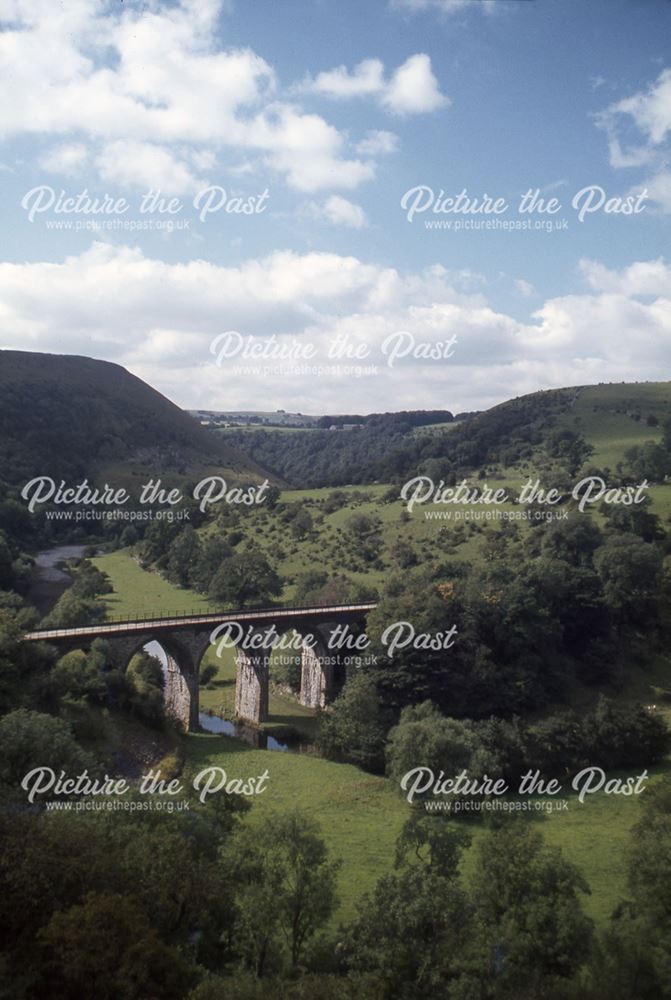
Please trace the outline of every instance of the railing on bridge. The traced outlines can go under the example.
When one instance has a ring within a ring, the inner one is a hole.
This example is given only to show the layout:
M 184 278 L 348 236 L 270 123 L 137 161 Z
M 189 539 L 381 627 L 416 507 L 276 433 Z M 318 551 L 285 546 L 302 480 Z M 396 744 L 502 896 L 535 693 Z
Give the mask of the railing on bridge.
M 215 622 L 224 619 L 230 620 L 269 619 L 325 613 L 335 614 L 352 611 L 370 611 L 377 607 L 377 601 L 326 605 L 298 606 L 273 606 L 269 608 L 248 608 L 224 610 L 216 612 L 205 612 L 195 609 L 190 613 L 182 612 L 174 614 L 158 613 L 141 614 L 132 619 L 121 617 L 107 618 L 102 622 L 89 625 L 55 629 L 35 629 L 25 635 L 24 639 L 55 638 L 87 634 L 99 631 L 104 634 L 114 631 L 122 631 L 125 626 L 140 626 L 160 623 L 170 627 L 176 624 Z

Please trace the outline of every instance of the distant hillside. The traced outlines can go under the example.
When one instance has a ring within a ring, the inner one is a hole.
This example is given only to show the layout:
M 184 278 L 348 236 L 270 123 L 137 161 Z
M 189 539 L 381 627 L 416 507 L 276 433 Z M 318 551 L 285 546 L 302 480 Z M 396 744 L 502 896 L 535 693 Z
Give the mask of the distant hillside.
M 506 402 L 478 414 L 461 414 L 451 423 L 415 427 L 400 414 L 384 415 L 346 434 L 317 429 L 282 435 L 270 434 L 267 430 L 227 429 L 224 439 L 297 487 L 337 486 L 397 481 L 420 473 L 446 479 L 483 472 L 489 474 L 557 458 L 568 468 L 582 465 L 583 441 L 593 449 L 589 463 L 614 469 L 630 448 L 648 441 L 660 441 L 662 424 L 671 417 L 671 382 L 630 384 L 608 384 L 539 391 Z
M 68 481 L 81 477 L 106 478 L 123 485 L 132 477 L 165 476 L 167 480 L 191 479 L 211 469 L 232 480 L 260 481 L 266 475 L 255 463 L 215 435 L 207 432 L 195 419 L 119 365 L 83 357 L 0 350 L 0 486 L 16 486 L 39 474 Z

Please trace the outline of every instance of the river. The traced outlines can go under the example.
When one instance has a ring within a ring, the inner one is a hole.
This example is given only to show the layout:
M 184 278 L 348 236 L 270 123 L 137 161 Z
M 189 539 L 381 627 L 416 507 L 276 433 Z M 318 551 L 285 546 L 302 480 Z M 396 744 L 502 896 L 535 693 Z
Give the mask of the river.
M 54 606 L 62 594 L 71 585 L 71 577 L 67 569 L 63 568 L 63 564 L 69 559 L 82 557 L 88 546 L 82 545 L 64 545 L 41 551 L 34 558 L 34 565 L 27 600 L 37 608 L 41 615 L 46 615 Z
M 308 753 L 314 751 L 314 744 L 296 741 L 282 742 L 261 729 L 230 721 L 206 712 L 199 712 L 199 723 L 202 729 L 216 734 L 234 737 L 256 748 L 277 751 L 299 753 Z

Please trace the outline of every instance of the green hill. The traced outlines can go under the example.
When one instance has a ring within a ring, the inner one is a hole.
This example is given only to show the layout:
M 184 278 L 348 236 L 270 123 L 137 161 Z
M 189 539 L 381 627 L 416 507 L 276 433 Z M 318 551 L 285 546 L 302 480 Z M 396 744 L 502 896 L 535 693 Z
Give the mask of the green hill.
M 0 485 L 16 486 L 39 474 L 67 480 L 88 476 L 94 480 L 113 479 L 121 486 L 137 477 L 160 475 L 176 482 L 213 471 L 232 480 L 261 481 L 266 475 L 256 463 L 216 436 L 207 432 L 194 418 L 119 365 L 83 357 L 0 350 Z
M 566 455 L 567 440 L 551 440 L 567 430 L 584 439 L 594 450 L 589 463 L 614 469 L 629 447 L 661 439 L 661 425 L 671 417 L 671 382 L 607 384 L 538 391 L 508 401 L 478 414 L 468 414 L 453 423 L 432 424 L 427 413 L 426 427 L 403 420 L 403 414 L 372 415 L 366 424 L 345 432 L 321 429 L 296 430 L 282 436 L 265 429 L 233 428 L 223 431 L 224 439 L 299 489 L 402 481 L 421 472 L 436 479 L 469 476 L 481 472 L 491 477 Z

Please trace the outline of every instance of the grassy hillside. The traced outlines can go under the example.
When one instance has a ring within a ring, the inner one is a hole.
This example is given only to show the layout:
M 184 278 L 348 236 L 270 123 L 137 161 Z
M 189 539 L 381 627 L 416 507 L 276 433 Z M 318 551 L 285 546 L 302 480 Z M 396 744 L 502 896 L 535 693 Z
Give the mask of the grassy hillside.
M 588 386 L 577 390 L 574 398 L 562 421 L 565 426 L 580 432 L 595 450 L 591 460 L 596 465 L 613 469 L 628 448 L 649 440 L 658 441 L 661 437 L 661 425 L 671 417 L 671 382 L 629 384 L 625 383 Z M 651 416 L 658 424 L 649 425 L 648 420 Z
M 18 485 L 39 474 L 56 479 L 87 476 L 112 481 L 120 486 L 152 476 L 165 476 L 174 482 L 213 472 L 235 479 L 262 480 L 265 474 L 255 463 L 200 426 L 195 419 L 121 366 L 84 357 L 53 355 L 15 351 L 0 351 L 0 484 Z
M 247 777 L 269 771 L 268 791 L 254 801 L 252 821 L 261 824 L 271 821 L 273 813 L 299 808 L 319 822 L 331 854 L 344 862 L 339 879 L 340 908 L 335 920 L 352 918 L 358 898 L 373 888 L 376 880 L 393 866 L 395 840 L 411 810 L 388 779 L 372 776 L 352 767 L 309 756 L 253 749 L 228 737 L 191 734 L 187 739 L 187 761 L 194 772 L 211 765 L 221 766 L 232 776 Z M 579 866 L 590 886 L 591 894 L 585 901 L 586 912 L 599 923 L 605 923 L 618 902 L 627 894 L 624 853 L 631 828 L 640 816 L 640 800 L 599 794 L 588 797 L 582 806 L 573 792 L 568 791 L 569 811 L 535 815 L 531 822 L 539 826 L 548 842 L 561 848 L 567 858 Z M 482 823 L 459 820 L 468 826 L 476 843 L 483 831 Z M 468 874 L 473 862 L 472 847 L 465 859 L 464 868 Z M 655 769 L 652 781 L 664 771 Z

